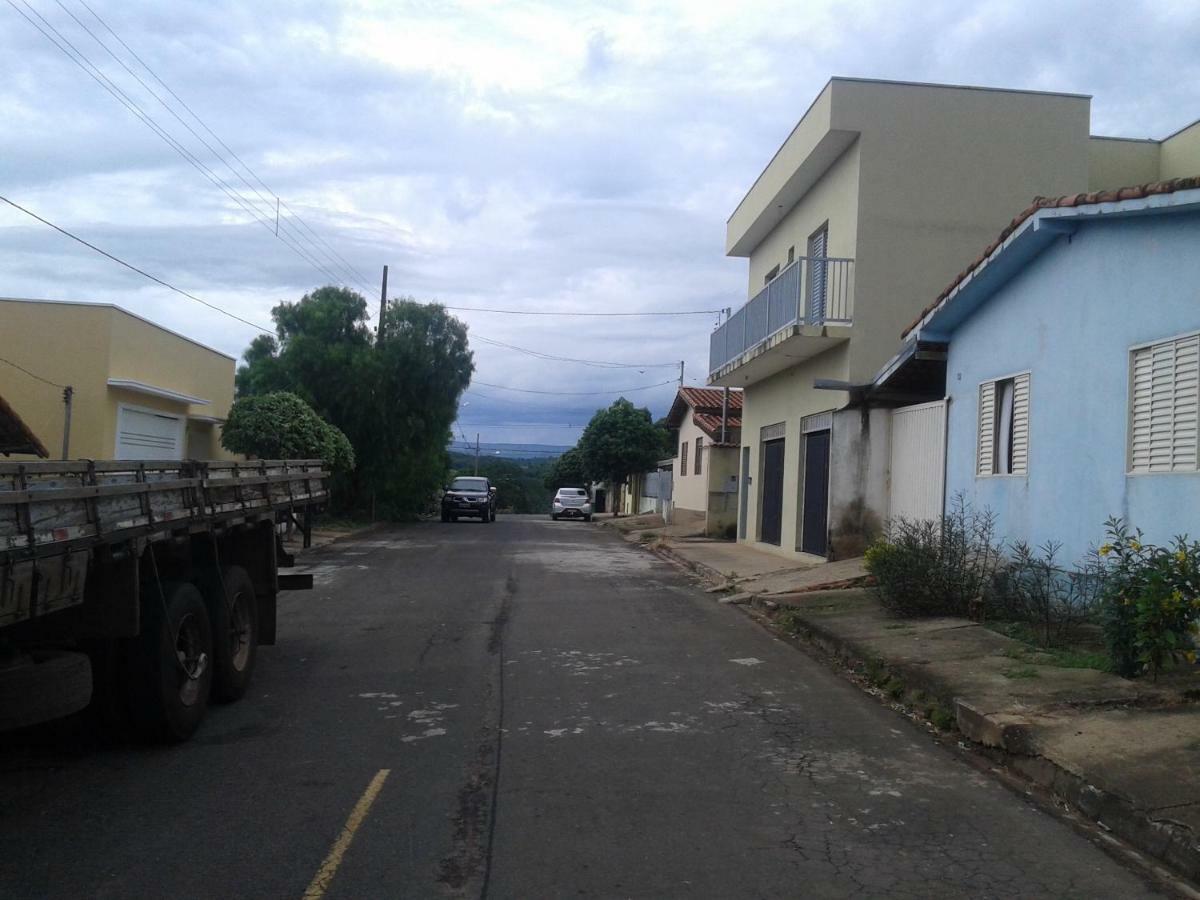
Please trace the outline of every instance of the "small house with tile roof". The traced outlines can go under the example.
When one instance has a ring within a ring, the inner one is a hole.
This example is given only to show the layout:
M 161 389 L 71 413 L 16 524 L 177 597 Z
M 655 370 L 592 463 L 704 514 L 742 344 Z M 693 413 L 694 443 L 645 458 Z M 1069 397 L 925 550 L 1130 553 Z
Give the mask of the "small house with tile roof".
M 1061 543 L 1058 562 L 1069 565 L 1103 541 L 1105 519 L 1116 515 L 1160 545 L 1179 533 L 1200 537 L 1200 201 L 1200 176 L 1119 189 L 1036 200 L 905 329 L 906 348 L 933 344 L 945 347 L 945 497 L 962 494 L 972 505 L 995 513 L 998 535 L 1010 542 Z M 942 384 L 932 384 L 926 392 L 942 393 Z
M 741 437 L 742 391 L 686 387 L 679 389 L 667 417 L 667 426 L 679 434 L 672 483 L 672 521 L 677 524 L 690 519 L 703 523 L 705 534 L 720 535 L 736 526 L 738 511 L 737 463 Z

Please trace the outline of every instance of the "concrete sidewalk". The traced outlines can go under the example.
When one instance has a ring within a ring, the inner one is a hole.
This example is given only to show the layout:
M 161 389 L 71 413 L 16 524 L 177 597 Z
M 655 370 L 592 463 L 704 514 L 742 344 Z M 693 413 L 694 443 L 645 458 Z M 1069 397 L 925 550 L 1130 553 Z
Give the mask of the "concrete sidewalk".
M 809 639 L 859 673 L 873 689 L 924 714 L 941 729 L 957 729 L 980 748 L 1148 854 L 1162 860 L 1193 881 L 1200 880 L 1200 709 L 1191 701 L 1193 692 L 1141 680 L 1127 680 L 1098 670 L 1054 665 L 1056 658 L 963 618 L 897 619 L 883 610 L 868 588 L 746 598 L 756 613 L 773 622 L 777 629 Z
M 868 689 L 920 713 L 941 729 L 958 730 L 981 750 L 1047 790 L 1147 854 L 1164 861 L 1193 881 L 1200 882 L 1200 708 L 1193 702 L 1200 694 L 1200 682 L 1190 691 L 1145 680 L 1128 680 L 1094 669 L 1054 665 L 1061 660 L 964 618 L 900 619 L 885 612 L 866 585 L 868 578 L 861 558 L 814 565 L 795 563 L 741 544 L 675 536 L 647 520 L 625 531 L 626 538 L 704 577 L 726 602 L 742 604 L 780 631 L 810 640 L 858 673 Z

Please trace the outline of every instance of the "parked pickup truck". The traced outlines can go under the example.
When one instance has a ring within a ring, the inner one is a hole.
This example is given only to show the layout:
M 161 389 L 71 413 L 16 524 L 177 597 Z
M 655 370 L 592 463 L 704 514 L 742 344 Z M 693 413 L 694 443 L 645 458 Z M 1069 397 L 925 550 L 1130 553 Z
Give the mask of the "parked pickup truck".
M 211 698 L 226 702 L 240 699 L 251 681 L 258 645 L 275 643 L 277 591 L 311 586 L 311 576 L 279 575 L 278 569 L 292 564 L 279 539 L 279 523 L 290 520 L 302 526 L 307 544 L 312 511 L 328 500 L 328 474 L 319 460 L 241 462 L 159 461 L 0 462 L 0 731 L 75 713 L 92 702 L 104 718 L 132 724 L 151 739 L 184 741 L 199 727 Z

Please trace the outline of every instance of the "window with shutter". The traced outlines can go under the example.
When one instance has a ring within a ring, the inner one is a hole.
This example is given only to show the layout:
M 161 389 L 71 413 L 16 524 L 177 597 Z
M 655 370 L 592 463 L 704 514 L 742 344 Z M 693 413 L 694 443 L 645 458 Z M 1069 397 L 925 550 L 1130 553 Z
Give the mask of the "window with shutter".
M 1129 471 L 1137 473 L 1195 471 L 1200 468 L 1198 424 L 1200 417 L 1200 334 L 1194 334 L 1134 349 L 1131 353 L 1130 380 Z
M 695 443 L 695 449 L 694 474 L 698 475 L 702 474 L 703 437 L 697 437 Z
M 682 442 L 680 448 L 680 475 L 685 477 L 688 473 L 688 456 L 689 442 Z
M 1012 377 L 982 383 L 979 388 L 979 400 L 977 466 L 977 476 L 983 477 L 995 475 L 1025 475 L 1028 471 L 1029 447 L 1030 373 L 1023 373 Z
M 977 476 L 993 475 L 995 434 L 995 382 L 986 382 L 980 385 L 977 466 Z
M 1009 474 L 1022 475 L 1027 473 L 1029 443 L 1030 373 L 1024 373 L 1013 378 L 1013 408 L 1010 441 Z

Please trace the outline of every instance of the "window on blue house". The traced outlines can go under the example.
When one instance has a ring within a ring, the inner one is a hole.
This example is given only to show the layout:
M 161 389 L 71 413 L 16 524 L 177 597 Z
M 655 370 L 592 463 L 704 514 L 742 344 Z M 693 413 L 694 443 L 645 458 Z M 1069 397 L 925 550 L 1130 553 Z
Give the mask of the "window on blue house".
M 1012 377 L 981 383 L 979 391 L 977 475 L 983 477 L 999 475 L 1025 475 L 1028 469 L 1030 375 L 1024 373 Z
M 1194 334 L 1132 349 L 1130 361 L 1129 471 L 1136 473 L 1171 472 L 1193 472 L 1200 468 L 1198 425 L 1200 418 L 1200 334 Z

